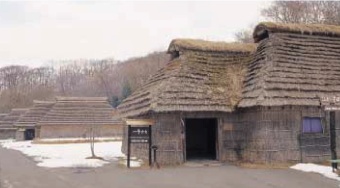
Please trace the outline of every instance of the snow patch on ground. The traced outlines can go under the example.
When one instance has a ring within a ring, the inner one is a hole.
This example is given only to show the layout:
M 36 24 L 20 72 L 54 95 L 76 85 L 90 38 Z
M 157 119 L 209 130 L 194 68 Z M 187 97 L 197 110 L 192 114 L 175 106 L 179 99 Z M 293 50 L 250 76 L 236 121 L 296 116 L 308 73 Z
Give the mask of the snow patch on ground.
M 48 142 L 57 142 L 74 141 L 88 141 L 89 139 L 90 138 L 85 138 L 79 137 L 77 138 L 52 138 L 40 139 L 37 141 Z M 122 139 L 122 137 L 99 137 L 94 139 L 97 141 L 108 141 L 106 140 L 113 141 L 121 141 Z
M 2 143 L 13 142 L 15 140 L 13 139 L 3 139 L 5 140 L 0 140 L 0 145 Z
M 142 160 L 138 159 L 140 160 L 134 159 L 136 158 L 131 158 L 130 162 L 130 166 L 131 168 L 138 167 L 142 167 L 140 166 L 144 164 Z M 119 163 L 125 166 L 127 166 L 127 160 L 125 157 L 123 161 L 122 159 Z
M 336 173 L 332 172 L 332 168 L 329 166 L 320 165 L 309 163 L 300 163 L 290 167 L 291 168 L 293 169 L 302 171 L 307 172 L 312 172 L 321 174 L 326 177 L 332 179 L 340 181 L 340 178 Z
M 91 156 L 90 145 L 89 143 L 63 144 L 32 144 L 31 141 L 13 142 L 15 141 L 7 141 L 0 143 L 4 148 L 17 150 L 20 151 L 26 155 L 32 157 L 36 161 L 38 166 L 45 167 L 55 168 L 60 167 L 99 167 L 110 162 L 117 161 L 125 156 L 121 151 L 121 144 L 123 143 L 117 141 L 113 142 L 101 142 L 95 143 L 95 154 L 98 156 L 103 158 L 105 160 L 93 159 L 85 159 Z M 141 164 L 140 160 L 135 162 L 132 162 L 133 166 L 140 166 Z
M 0 181 L 0 187 L 3 186 L 5 188 L 13 188 L 12 184 L 7 180 L 4 180 L 2 184 Z

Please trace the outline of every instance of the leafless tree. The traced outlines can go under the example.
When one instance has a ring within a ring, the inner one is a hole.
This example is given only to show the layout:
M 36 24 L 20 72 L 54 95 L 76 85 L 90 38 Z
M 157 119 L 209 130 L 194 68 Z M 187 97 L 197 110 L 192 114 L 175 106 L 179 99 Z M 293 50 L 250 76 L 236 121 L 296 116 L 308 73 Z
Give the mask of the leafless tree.
M 250 43 L 254 42 L 252 35 L 252 29 L 245 29 L 241 31 L 240 31 L 235 34 L 235 38 L 237 42 L 246 43 Z
M 107 96 L 115 106 L 127 95 L 126 88 L 128 82 L 128 89 L 132 91 L 144 84 L 148 78 L 165 65 L 168 60 L 168 55 L 163 52 L 155 52 L 143 57 L 133 58 L 122 62 L 118 62 L 113 59 L 95 60 L 97 59 L 85 59 L 56 61 L 49 66 L 44 67 L 32 68 L 25 66 L 8 66 L 0 68 L 0 112 L 8 112 L 13 108 L 22 108 L 31 106 L 34 100 L 47 100 L 52 99 L 56 96 L 85 96 L 89 97 L 102 96 Z
M 90 147 L 91 151 L 91 157 L 89 158 L 98 158 L 95 154 L 95 143 L 96 133 L 97 131 L 95 125 L 91 125 L 90 127 L 89 134 Z
M 340 1 L 274 1 L 269 7 L 262 10 L 262 15 L 269 20 L 272 21 L 284 23 L 316 23 L 323 24 L 340 25 Z
M 261 13 L 266 19 L 268 21 L 283 23 L 294 23 L 317 24 L 321 24 L 340 25 L 340 1 L 274 1 L 268 8 L 264 8 Z M 252 28 L 248 28 L 240 31 L 235 34 L 236 41 L 245 43 L 246 42 L 252 42 Z

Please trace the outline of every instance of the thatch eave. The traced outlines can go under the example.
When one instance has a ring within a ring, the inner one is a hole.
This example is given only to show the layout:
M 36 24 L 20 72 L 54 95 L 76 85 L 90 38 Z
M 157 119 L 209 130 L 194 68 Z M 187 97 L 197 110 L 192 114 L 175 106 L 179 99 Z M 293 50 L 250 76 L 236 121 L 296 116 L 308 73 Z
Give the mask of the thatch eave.
M 239 101 L 241 96 L 241 89 L 244 76 L 245 76 L 247 64 L 251 61 L 252 55 L 256 47 L 254 44 L 239 44 L 219 42 L 211 42 L 202 40 L 186 39 L 175 39 L 170 43 L 168 52 L 173 53 L 173 59 L 161 70 L 151 77 L 145 85 L 137 90 L 120 104 L 117 108 L 120 112 L 120 117 L 130 117 L 147 116 L 153 113 L 180 112 L 232 112 Z
M 284 23 L 262 22 L 255 27 L 253 34 L 254 42 L 258 42 L 267 37 L 272 33 L 294 33 L 306 35 L 316 35 L 325 36 L 336 37 L 340 37 L 340 26 L 333 25 L 315 24 L 299 24 L 289 23 L 291 24 Z
M 168 49 L 168 53 L 172 54 L 175 52 L 179 52 L 181 51 L 192 50 L 210 52 L 226 52 L 245 53 L 250 53 L 254 52 L 256 48 L 256 44 L 248 43 L 249 44 L 239 43 L 233 43 L 221 42 L 207 41 L 199 39 L 175 39 L 171 41 L 171 42 Z

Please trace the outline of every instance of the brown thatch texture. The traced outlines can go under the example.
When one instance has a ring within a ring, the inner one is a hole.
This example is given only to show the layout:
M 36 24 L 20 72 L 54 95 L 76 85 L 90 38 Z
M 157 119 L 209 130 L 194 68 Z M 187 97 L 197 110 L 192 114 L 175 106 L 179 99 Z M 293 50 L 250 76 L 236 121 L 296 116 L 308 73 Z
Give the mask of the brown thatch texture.
M 220 43 L 197 40 L 177 40 L 171 42 L 168 53 L 181 55 L 169 62 L 167 66 L 154 75 L 149 81 L 130 96 L 118 107 L 123 116 L 129 117 L 143 115 L 149 112 L 164 112 L 179 111 L 192 112 L 213 111 L 228 112 L 232 111 L 235 105 L 240 99 L 242 83 L 246 71 L 246 67 L 251 58 L 252 51 L 250 49 L 251 45 L 253 50 L 255 45 L 246 44 L 242 51 L 240 44 L 237 48 L 231 43 L 229 48 L 227 43 Z
M 263 22 L 259 24 L 258 24 L 255 29 L 253 35 L 255 42 L 257 42 L 261 40 L 261 39 L 265 37 L 263 36 L 272 33 L 294 33 L 308 35 L 314 35 L 327 36 L 340 37 L 340 26 L 331 25 L 315 24 L 291 24 L 277 23 L 267 22 Z
M 19 109 L 12 109 L 10 113 L 3 117 L 0 123 L 0 128 L 14 128 L 14 125 L 19 119 L 28 109 L 21 109 L 17 108 Z
M 216 42 L 208 41 L 197 39 L 174 39 L 170 44 L 168 50 L 168 52 L 181 51 L 186 50 L 190 50 L 218 52 L 227 52 L 225 51 L 232 52 L 245 52 L 247 53 L 255 51 L 256 47 L 256 45 L 252 44 L 236 43 Z
M 0 123 L 2 121 L 5 116 L 7 116 L 7 114 L 6 113 L 2 113 L 1 115 L 0 113 Z
M 33 107 L 28 110 L 27 111 L 25 114 L 23 114 L 15 124 L 15 126 L 26 127 L 28 126 L 33 127 L 41 120 L 52 107 L 55 103 L 54 101 L 34 101 L 34 103 Z
M 241 107 L 246 107 L 259 105 L 264 106 L 297 105 L 303 105 L 316 106 L 320 105 L 320 96 L 340 96 L 340 37 L 320 35 L 307 35 L 292 31 L 296 31 L 299 29 L 293 27 L 289 24 L 286 26 L 281 23 L 278 27 L 280 32 L 274 33 L 260 42 L 253 61 L 249 66 L 242 100 L 239 105 Z M 326 25 L 324 34 L 328 32 L 333 31 L 333 34 L 338 33 L 337 30 L 328 30 Z M 305 28 L 312 28 L 311 32 L 316 33 L 318 30 L 312 25 Z M 284 32 L 283 28 L 291 28 L 291 31 Z
M 95 125 L 114 125 L 121 124 L 121 122 L 113 119 L 112 116 L 113 109 L 109 103 L 106 97 L 57 97 L 56 102 L 51 109 L 42 119 L 37 125 L 41 126 L 46 125 Z

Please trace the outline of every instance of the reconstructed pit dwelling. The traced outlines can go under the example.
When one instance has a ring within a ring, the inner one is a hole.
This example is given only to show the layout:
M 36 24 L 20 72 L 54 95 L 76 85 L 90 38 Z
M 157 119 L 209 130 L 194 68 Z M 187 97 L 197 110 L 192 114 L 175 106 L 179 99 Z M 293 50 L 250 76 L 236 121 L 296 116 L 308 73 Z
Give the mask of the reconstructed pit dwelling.
M 18 108 L 14 108 L 16 109 L 12 109 L 10 113 L 6 114 L 1 114 L 0 119 L 0 139 L 8 139 L 15 138 L 16 132 L 16 128 L 14 125 L 14 124 L 27 110 L 28 109 Z
M 52 101 L 33 101 L 33 107 L 26 109 L 14 109 L 8 114 L 0 115 L 0 139 L 16 139 L 17 141 L 39 139 L 71 139 L 75 140 L 80 139 L 87 139 L 90 135 L 94 135 L 96 138 L 109 139 L 115 139 L 120 140 L 122 137 L 122 121 L 113 118 L 113 114 L 114 110 L 106 97 L 57 97 Z
M 145 84 L 125 100 L 118 108 L 122 117 L 139 119 L 144 118 L 152 119 L 156 122 L 152 127 L 152 136 L 153 144 L 158 146 L 157 157 L 159 163 L 171 165 L 180 164 L 193 159 L 209 159 L 221 161 L 235 161 L 265 163 L 290 162 L 320 162 L 331 158 L 331 146 L 339 155 L 340 144 L 330 143 L 331 134 L 336 143 L 340 143 L 340 136 L 336 137 L 340 128 L 340 113 L 335 113 L 336 124 L 334 128 L 330 129 L 330 115 L 322 106 L 320 98 L 340 96 L 340 26 L 323 25 L 279 24 L 265 22 L 256 26 L 253 36 L 256 44 L 239 44 L 186 39 L 177 39 L 172 41 L 168 50 L 172 57 L 171 61 Z M 147 144 L 132 144 L 132 155 L 147 159 Z M 126 153 L 126 142 L 127 134 L 125 134 L 122 151 Z
M 121 121 L 113 119 L 113 110 L 106 97 L 56 97 L 56 102 L 36 125 L 36 127 L 38 138 L 85 138 L 92 134 L 90 131 L 93 131 L 97 137 L 121 137 L 122 132 Z

